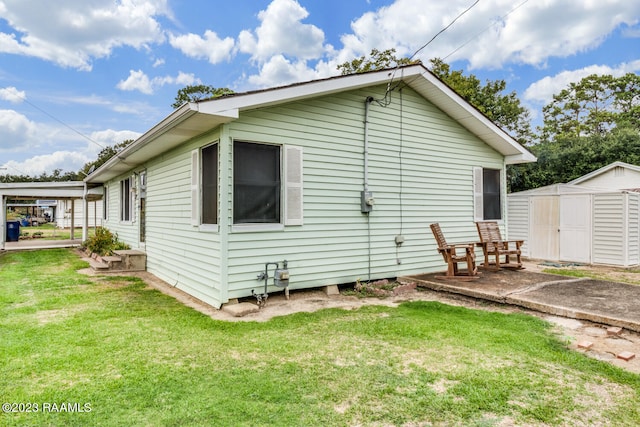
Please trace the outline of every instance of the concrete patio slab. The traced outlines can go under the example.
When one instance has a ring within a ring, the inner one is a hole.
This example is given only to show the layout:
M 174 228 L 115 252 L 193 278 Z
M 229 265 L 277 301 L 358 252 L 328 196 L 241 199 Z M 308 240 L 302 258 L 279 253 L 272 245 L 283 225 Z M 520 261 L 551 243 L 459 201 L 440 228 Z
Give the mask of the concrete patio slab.
M 22 240 L 15 242 L 6 242 L 4 250 L 10 251 L 13 250 L 24 250 L 45 249 L 56 248 L 79 247 L 82 243 L 82 239 L 60 240 L 34 239 L 29 239 L 27 240 Z
M 453 279 L 438 279 L 439 273 L 404 277 L 398 279 L 404 281 L 416 281 L 419 286 L 438 291 L 445 291 L 500 303 L 519 306 L 545 313 L 620 327 L 640 332 L 640 286 L 585 278 L 577 278 L 520 270 L 502 270 L 495 272 L 483 271 L 479 279 L 472 281 L 465 281 Z

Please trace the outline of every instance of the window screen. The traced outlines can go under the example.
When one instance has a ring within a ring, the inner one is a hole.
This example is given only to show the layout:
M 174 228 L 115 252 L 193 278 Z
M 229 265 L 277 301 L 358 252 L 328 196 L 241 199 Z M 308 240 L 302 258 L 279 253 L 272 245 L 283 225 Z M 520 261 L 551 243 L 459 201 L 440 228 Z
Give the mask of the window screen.
M 281 207 L 281 183 L 280 150 L 279 146 L 242 142 L 234 142 L 234 196 L 233 215 L 235 224 L 258 223 L 280 223 Z
M 500 196 L 501 192 L 500 183 L 500 170 L 488 169 L 483 169 L 483 216 L 485 220 L 494 220 L 501 219 L 501 205 Z
M 201 167 L 202 173 L 202 224 L 217 224 L 218 192 L 217 186 L 218 182 L 218 145 L 214 144 L 202 149 L 201 159 L 202 163 Z
M 126 179 L 121 181 L 121 221 L 131 221 L 132 213 L 132 205 L 133 207 L 132 198 L 132 181 L 130 177 Z

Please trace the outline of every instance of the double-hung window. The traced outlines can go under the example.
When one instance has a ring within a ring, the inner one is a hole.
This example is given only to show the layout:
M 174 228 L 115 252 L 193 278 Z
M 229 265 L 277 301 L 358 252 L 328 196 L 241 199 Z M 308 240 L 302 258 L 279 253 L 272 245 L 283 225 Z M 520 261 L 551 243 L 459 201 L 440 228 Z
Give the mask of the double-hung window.
M 246 226 L 257 225 L 272 230 L 274 225 L 291 226 L 303 225 L 303 163 L 302 148 L 297 146 L 253 143 L 254 142 L 234 141 L 232 145 L 233 160 L 230 185 L 230 189 L 220 188 L 221 182 L 225 182 L 226 173 L 220 167 L 223 146 L 217 143 L 192 151 L 191 158 L 192 171 L 191 180 L 192 225 L 197 226 L 211 224 L 218 224 L 218 215 L 227 214 L 226 198 L 220 198 L 220 192 L 231 190 L 231 200 L 232 224 L 239 226 L 238 230 L 247 230 L 256 228 Z M 225 207 L 220 206 L 225 202 Z
M 218 220 L 218 144 L 214 144 L 201 149 L 202 189 L 201 224 L 217 224 Z
M 129 222 L 133 221 L 133 210 L 135 205 L 134 184 L 134 179 L 132 176 L 120 181 L 120 220 L 122 221 Z
M 233 162 L 234 167 L 233 180 L 233 224 L 268 223 L 281 223 L 281 160 L 280 146 L 234 141 Z
M 501 188 L 501 171 L 498 169 L 477 168 L 474 168 L 474 216 L 476 221 L 485 220 L 498 220 L 502 219 Z

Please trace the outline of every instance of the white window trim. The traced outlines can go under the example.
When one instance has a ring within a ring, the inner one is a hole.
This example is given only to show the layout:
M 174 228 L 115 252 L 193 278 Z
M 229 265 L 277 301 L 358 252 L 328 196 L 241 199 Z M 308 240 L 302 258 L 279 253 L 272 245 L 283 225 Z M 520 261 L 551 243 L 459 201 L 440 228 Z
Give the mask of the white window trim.
M 102 220 L 106 222 L 109 220 L 109 185 L 105 184 L 103 187 L 103 199 L 102 203 L 103 207 L 103 216 Z
M 130 176 L 121 180 L 120 181 L 120 212 L 119 219 L 120 223 L 125 224 L 133 224 L 135 221 L 135 209 L 136 205 L 135 186 L 135 180 L 134 176 Z M 123 188 L 122 182 L 129 180 L 129 219 L 123 219 L 123 211 L 124 207 L 123 204 L 125 195 L 122 194 Z
M 237 139 L 233 142 L 244 142 L 256 144 L 275 145 L 280 147 L 281 165 L 281 184 L 281 192 L 280 223 L 254 223 L 232 224 L 231 229 L 232 232 L 275 231 L 284 231 L 285 227 L 303 225 L 303 220 L 304 216 L 303 205 L 304 198 L 303 193 L 303 178 L 304 174 L 303 165 L 303 148 L 299 146 L 284 144 L 274 144 L 263 142 L 241 139 Z M 298 194 L 297 202 L 292 205 L 293 197 L 294 192 Z
M 474 221 L 495 221 L 500 224 L 504 223 L 505 211 L 504 200 L 505 198 L 502 192 L 503 186 L 503 169 L 495 168 L 473 167 L 473 213 Z M 500 219 L 484 220 L 484 204 L 483 171 L 486 169 L 500 170 L 500 190 L 501 194 L 500 201 Z
M 281 223 L 256 223 L 254 224 L 234 224 L 231 228 L 233 233 L 254 232 L 279 231 L 284 231 L 285 225 Z
M 190 181 L 191 203 L 191 226 L 201 226 L 200 198 L 201 196 L 200 191 L 201 186 L 200 179 L 201 172 L 200 161 L 200 148 L 191 151 L 191 177 Z

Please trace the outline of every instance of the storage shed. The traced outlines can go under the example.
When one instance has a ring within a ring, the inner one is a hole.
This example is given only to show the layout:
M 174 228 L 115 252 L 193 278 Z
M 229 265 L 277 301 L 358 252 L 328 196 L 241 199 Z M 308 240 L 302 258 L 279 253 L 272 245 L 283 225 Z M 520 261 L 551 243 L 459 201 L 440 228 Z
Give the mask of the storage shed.
M 523 255 L 530 258 L 555 261 L 613 265 L 625 267 L 640 265 L 640 188 L 640 167 L 619 162 L 615 162 L 566 184 L 556 184 L 531 190 L 508 194 L 509 238 L 514 239 L 524 239 Z

